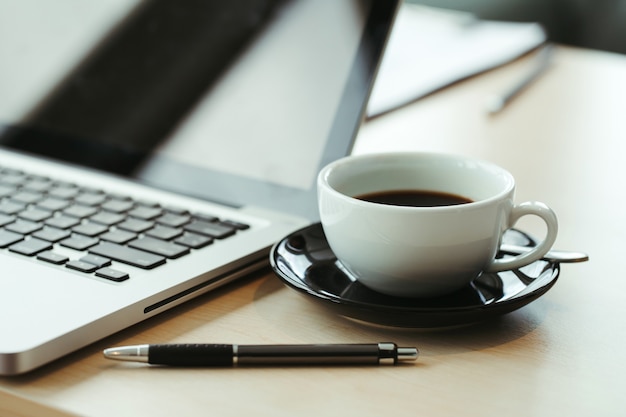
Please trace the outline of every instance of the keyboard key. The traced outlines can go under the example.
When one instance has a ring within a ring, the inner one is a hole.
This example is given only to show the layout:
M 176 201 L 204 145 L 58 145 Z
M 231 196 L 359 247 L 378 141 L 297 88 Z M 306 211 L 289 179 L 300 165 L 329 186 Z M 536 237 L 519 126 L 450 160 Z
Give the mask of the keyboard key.
M 145 220 L 151 220 L 161 215 L 162 213 L 162 209 L 155 207 L 145 207 L 141 206 L 135 208 L 128 212 L 128 215 L 137 218 Z
M 226 225 L 228 225 L 234 227 L 239 230 L 246 230 L 250 228 L 250 225 L 243 223 L 231 220 L 223 220 L 222 223 Z
M 17 190 L 16 186 L 6 185 L 0 184 L 0 198 L 2 198 L 10 196 L 16 192 Z
M 49 192 L 49 196 L 55 197 L 61 199 L 68 200 L 73 198 L 79 193 L 79 189 L 70 185 L 72 184 L 63 184 L 58 186 L 53 187 Z
M 90 222 L 86 222 L 76 226 L 72 228 L 72 231 L 79 234 L 88 236 L 93 237 L 97 236 L 107 231 L 108 227 L 104 225 L 99 224 Z
M 111 265 L 111 260 L 108 258 L 92 254 L 90 254 L 78 259 L 82 262 L 86 262 L 95 265 L 99 268 L 105 267 Z
M 189 211 L 183 208 L 171 206 L 168 206 L 164 208 L 167 212 L 174 214 L 181 215 L 185 215 L 189 214 Z
M 121 214 L 110 212 L 104 211 L 95 214 L 89 218 L 89 220 L 98 223 L 110 226 L 114 225 L 124 220 L 125 216 Z
M 123 222 L 118 224 L 117 228 L 125 230 L 136 233 L 141 233 L 153 227 L 154 226 L 154 222 L 137 219 L 130 218 Z
M 52 217 L 44 222 L 46 225 L 54 227 L 61 229 L 68 229 L 77 225 L 81 222 L 78 218 L 61 215 L 61 216 Z
M 52 211 L 58 211 L 64 209 L 70 205 L 70 202 L 66 200 L 50 197 L 49 197 L 37 202 L 37 207 L 47 210 Z
M 202 213 L 194 213 L 193 215 L 194 219 L 199 220 L 201 220 L 207 222 L 216 222 L 220 219 L 219 218 L 213 215 L 206 214 Z
M 192 233 L 185 233 L 184 235 L 176 239 L 175 243 L 189 247 L 193 249 L 199 249 L 213 243 L 213 239 L 209 237 Z
M 146 235 L 152 237 L 163 240 L 170 240 L 183 234 L 183 230 L 178 228 L 174 228 L 170 227 L 157 225 L 152 229 L 146 232 Z
M 113 200 L 126 201 L 130 201 L 133 199 L 129 196 L 124 194 L 122 194 L 117 193 L 111 192 L 107 195 Z
M 73 235 L 66 239 L 65 239 L 60 242 L 61 245 L 75 250 L 82 251 L 86 250 L 91 247 L 98 243 L 98 239 L 80 235 Z
M 172 227 L 179 227 L 190 222 L 191 221 L 191 217 L 187 215 L 182 215 L 171 213 L 167 213 L 156 219 L 156 222 L 160 224 Z
M 24 190 L 25 191 L 20 191 L 14 194 L 11 198 L 14 201 L 25 204 L 32 204 L 37 202 L 43 199 L 43 194 L 41 193 Z
M 70 236 L 71 233 L 67 230 L 59 229 L 52 227 L 47 226 L 33 234 L 34 237 L 51 242 L 57 242 Z
M 17 170 L 7 169 L 2 172 L 0 176 L 0 183 L 8 185 L 19 186 L 26 182 L 27 179 L 24 173 Z
M 10 215 L 16 214 L 21 211 L 25 209 L 26 205 L 24 204 L 6 200 L 5 200 L 1 202 L 0 203 L 0 213 L 2 213 Z
M 45 251 L 52 249 L 51 243 L 49 242 L 34 238 L 25 240 L 15 243 L 9 247 L 9 251 L 17 253 L 28 256 L 34 256 L 40 252 Z
M 13 232 L 25 235 L 29 234 L 41 229 L 44 226 L 40 223 L 23 220 L 19 219 L 16 221 L 6 226 L 5 225 L 5 229 Z
M 220 223 L 200 221 L 198 220 L 184 226 L 184 229 L 188 231 L 219 239 L 222 239 L 229 236 L 235 234 L 236 230 L 234 227 Z
M 101 206 L 103 209 L 117 213 L 122 213 L 132 209 L 134 203 L 130 200 L 112 199 L 102 204 Z
M 22 234 L 20 234 L 4 230 L 0 230 L 0 248 L 5 248 L 17 242 L 21 241 L 24 237 Z
M 22 188 L 31 191 L 35 192 L 44 193 L 52 186 L 50 180 L 43 177 L 32 177 L 22 185 Z
M 16 217 L 11 215 L 8 215 L 0 213 L 0 226 L 4 226 L 13 222 L 16 220 Z
M 66 263 L 69 259 L 67 256 L 63 255 L 50 251 L 45 251 L 43 252 L 42 252 L 37 255 L 37 259 L 40 260 L 59 265 Z
M 95 194 L 104 194 L 104 191 L 98 188 L 90 187 L 86 186 L 82 186 L 80 189 L 81 194 L 82 193 Z
M 107 257 L 120 262 L 146 269 L 151 269 L 165 263 L 165 258 L 157 255 L 151 254 L 141 250 L 130 248 L 116 244 L 107 242 L 101 242 L 100 244 L 90 249 L 89 253 Z
M 47 210 L 43 210 L 38 208 L 31 207 L 23 211 L 18 214 L 19 217 L 23 219 L 32 221 L 36 222 L 40 222 L 47 219 L 52 216 L 53 213 Z
M 148 207 L 152 207 L 155 208 L 160 207 L 160 204 L 158 202 L 154 201 L 140 200 L 136 200 L 138 206 Z
M 68 216 L 80 218 L 85 218 L 93 215 L 97 213 L 98 209 L 93 207 L 80 205 L 72 205 L 63 210 L 63 214 Z
M 100 239 L 102 240 L 120 244 L 124 244 L 136 238 L 138 234 L 122 230 L 113 230 L 100 235 Z
M 83 272 L 88 273 L 94 272 L 98 268 L 96 265 L 85 262 L 79 260 L 75 260 L 66 263 L 66 267 L 69 268 Z
M 76 203 L 88 206 L 94 206 L 102 204 L 106 200 L 106 196 L 104 194 L 100 194 L 87 192 L 82 192 L 75 196 L 74 200 Z
M 180 257 L 189 253 L 190 251 L 188 247 L 183 246 L 173 243 L 149 237 L 145 237 L 130 242 L 128 245 L 133 248 L 142 250 L 159 255 L 164 256 L 171 259 Z
M 110 268 L 106 267 L 108 268 L 103 268 L 96 271 L 96 276 L 111 280 L 116 282 L 120 282 L 129 279 L 128 273 L 127 273 Z

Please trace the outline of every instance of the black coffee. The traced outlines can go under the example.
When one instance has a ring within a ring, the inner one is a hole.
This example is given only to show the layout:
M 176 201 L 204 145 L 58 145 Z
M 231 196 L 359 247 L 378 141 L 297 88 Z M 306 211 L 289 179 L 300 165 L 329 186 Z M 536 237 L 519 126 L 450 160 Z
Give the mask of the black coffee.
M 393 190 L 387 191 L 370 193 L 354 197 L 362 200 L 382 204 L 402 206 L 424 207 L 445 206 L 464 204 L 473 202 L 472 200 L 465 197 L 453 194 L 433 191 L 411 190 Z

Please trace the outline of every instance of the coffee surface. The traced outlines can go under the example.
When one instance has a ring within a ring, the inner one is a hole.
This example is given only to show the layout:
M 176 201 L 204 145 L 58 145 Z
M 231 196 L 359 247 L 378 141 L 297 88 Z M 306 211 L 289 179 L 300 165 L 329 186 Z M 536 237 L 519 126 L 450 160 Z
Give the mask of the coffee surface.
M 457 205 L 470 203 L 474 200 L 458 195 L 442 192 L 418 190 L 393 190 L 389 191 L 375 192 L 354 197 L 356 198 L 365 201 L 389 205 L 420 207 L 431 207 Z

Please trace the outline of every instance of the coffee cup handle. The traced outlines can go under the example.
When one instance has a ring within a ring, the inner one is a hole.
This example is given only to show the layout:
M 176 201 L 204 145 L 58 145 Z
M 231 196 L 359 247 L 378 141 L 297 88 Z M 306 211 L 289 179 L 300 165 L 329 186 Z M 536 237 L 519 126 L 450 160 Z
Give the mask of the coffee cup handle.
M 490 265 L 485 270 L 488 272 L 496 272 L 520 268 L 542 258 L 551 248 L 556 239 L 558 230 L 558 223 L 556 215 L 553 210 L 543 203 L 539 202 L 525 202 L 518 205 L 514 206 L 511 212 L 509 223 L 509 228 L 513 226 L 520 218 L 526 215 L 535 215 L 541 218 L 546 223 L 547 229 L 546 236 L 539 244 L 529 251 L 511 258 L 494 259 Z

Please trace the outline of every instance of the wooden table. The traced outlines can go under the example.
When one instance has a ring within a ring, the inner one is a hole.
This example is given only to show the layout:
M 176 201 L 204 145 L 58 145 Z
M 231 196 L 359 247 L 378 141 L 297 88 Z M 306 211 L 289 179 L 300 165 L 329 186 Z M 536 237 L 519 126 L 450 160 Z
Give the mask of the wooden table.
M 622 416 L 626 373 L 626 278 L 621 265 L 626 247 L 625 195 L 622 182 L 626 177 L 626 57 L 587 50 L 559 47 L 550 70 L 499 115 L 489 118 L 483 109 L 487 95 L 505 89 L 531 64 L 527 58 L 466 81 L 364 125 L 354 152 L 358 153 L 394 150 L 433 150 L 460 153 L 492 160 L 510 170 L 518 180 L 517 201 L 539 199 L 552 206 L 560 218 L 559 248 L 587 251 L 592 259 L 587 263 L 563 265 L 558 282 L 548 293 L 530 305 L 498 319 L 468 327 L 431 331 L 373 326 L 338 317 L 284 286 L 269 270 L 202 297 L 95 344 L 26 376 L 0 379 L 0 415 L 171 416 L 202 415 L 341 416 Z M 370 342 L 388 340 L 420 348 L 421 357 L 414 365 L 394 367 L 325 367 L 206 369 L 159 368 L 103 360 L 101 349 L 114 345 L 166 342 L 293 343 Z M 522 226 L 533 234 L 542 235 L 541 224 L 529 221 Z

